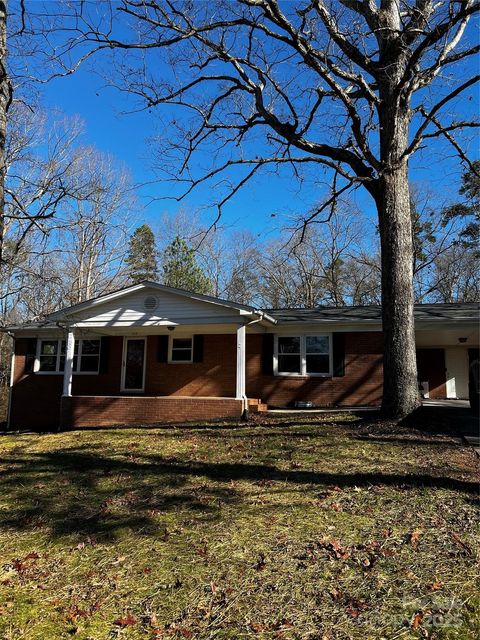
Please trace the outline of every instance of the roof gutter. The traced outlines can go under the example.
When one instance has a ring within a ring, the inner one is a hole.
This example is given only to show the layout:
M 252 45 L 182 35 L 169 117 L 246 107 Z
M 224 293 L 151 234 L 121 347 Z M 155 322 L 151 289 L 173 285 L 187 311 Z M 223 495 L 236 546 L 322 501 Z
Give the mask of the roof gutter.
M 253 314 L 259 316 L 258 321 L 259 322 L 265 320 L 273 324 L 277 324 L 277 320 L 272 317 L 262 310 L 258 309 L 254 309 L 251 313 L 253 316 Z M 253 322 L 251 322 L 247 324 L 253 324 Z

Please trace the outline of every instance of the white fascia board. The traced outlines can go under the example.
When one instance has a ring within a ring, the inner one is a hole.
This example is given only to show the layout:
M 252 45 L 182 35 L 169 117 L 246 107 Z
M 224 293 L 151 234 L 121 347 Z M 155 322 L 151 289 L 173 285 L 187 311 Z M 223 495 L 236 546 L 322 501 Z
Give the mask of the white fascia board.
M 326 331 L 329 332 L 363 332 L 361 331 L 375 332 L 382 331 L 382 324 L 377 321 L 365 321 L 361 323 L 345 323 L 329 320 L 321 320 L 314 322 L 282 322 L 275 327 L 268 330 L 271 333 L 291 333 L 296 331 L 302 334 L 310 332 Z
M 454 320 L 439 319 L 417 320 L 415 323 L 415 329 L 424 331 L 441 329 L 454 330 L 459 327 L 466 328 L 479 329 L 479 323 L 470 317 L 468 318 L 457 318 Z

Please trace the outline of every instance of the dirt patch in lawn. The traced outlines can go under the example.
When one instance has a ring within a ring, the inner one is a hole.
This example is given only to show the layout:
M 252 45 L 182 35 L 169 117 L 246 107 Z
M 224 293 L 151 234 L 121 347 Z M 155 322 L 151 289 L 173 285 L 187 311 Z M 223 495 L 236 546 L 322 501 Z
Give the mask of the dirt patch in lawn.
M 447 431 L 435 436 L 421 424 L 407 428 L 366 416 L 344 415 L 301 418 L 274 418 L 244 426 L 224 424 L 181 427 L 96 430 L 58 434 L 0 437 L 0 636 L 3 640 L 80 638 L 84 640 L 115 638 L 287 639 L 476 638 L 478 634 L 478 562 L 479 546 L 476 456 Z

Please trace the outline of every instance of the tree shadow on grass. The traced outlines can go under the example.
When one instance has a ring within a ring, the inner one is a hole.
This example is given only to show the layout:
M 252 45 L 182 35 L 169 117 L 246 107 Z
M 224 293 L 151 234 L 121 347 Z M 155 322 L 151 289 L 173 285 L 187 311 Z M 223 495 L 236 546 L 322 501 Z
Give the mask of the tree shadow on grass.
M 477 484 L 459 478 L 426 474 L 376 473 L 336 473 L 318 472 L 299 469 L 281 469 L 273 464 L 251 464 L 240 462 L 209 462 L 160 456 L 156 454 L 125 454 L 125 458 L 104 456 L 94 445 L 40 453 L 16 455 L 3 460 L 2 498 L 10 503 L 10 509 L 0 513 L 0 529 L 22 531 L 34 528 L 48 528 L 53 536 L 79 535 L 93 536 L 98 539 L 112 540 L 123 530 L 127 529 L 161 535 L 165 528 L 160 517 L 172 511 L 192 512 L 197 518 L 216 519 L 221 517 L 221 506 L 241 504 L 245 497 L 231 483 L 236 480 L 257 483 L 263 481 L 276 481 L 292 485 L 290 491 L 311 486 L 313 490 L 335 486 L 340 488 L 381 486 L 398 487 L 406 490 L 424 487 L 453 490 L 470 496 L 477 493 Z

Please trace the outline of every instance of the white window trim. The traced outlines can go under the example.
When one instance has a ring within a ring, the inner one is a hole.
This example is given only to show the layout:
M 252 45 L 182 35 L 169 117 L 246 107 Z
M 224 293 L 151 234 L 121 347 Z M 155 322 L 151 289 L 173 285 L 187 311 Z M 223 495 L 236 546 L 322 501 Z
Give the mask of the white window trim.
M 283 334 L 274 334 L 273 372 L 275 376 L 284 377 L 308 378 L 313 377 L 328 378 L 333 376 L 333 360 L 332 337 L 332 333 L 317 333 L 313 331 L 302 332 Z M 328 337 L 329 341 L 329 369 L 328 373 L 308 373 L 306 370 L 306 336 L 313 336 Z M 278 338 L 300 338 L 300 356 L 301 372 L 278 372 Z
M 189 364 L 193 363 L 194 335 L 180 335 L 169 335 L 168 358 L 168 363 L 177 365 L 180 364 Z M 191 339 L 190 360 L 180 360 L 182 361 L 172 359 L 173 343 L 174 339 Z
M 62 341 L 66 342 L 65 338 L 46 337 L 37 339 L 37 349 L 35 359 L 33 373 L 40 375 L 52 375 L 63 376 L 65 371 L 59 369 L 61 353 L 61 345 Z M 57 341 L 56 367 L 56 371 L 41 371 L 40 366 L 41 344 L 44 341 Z M 79 345 L 77 357 L 77 369 L 79 369 L 80 365 L 83 341 L 86 340 L 95 340 L 100 342 L 100 348 L 98 358 L 98 367 L 96 371 L 81 371 L 72 369 L 72 375 L 98 375 L 100 370 L 101 346 L 101 342 L 100 338 L 94 337 L 90 338 L 74 338 L 76 343 L 78 340 Z

